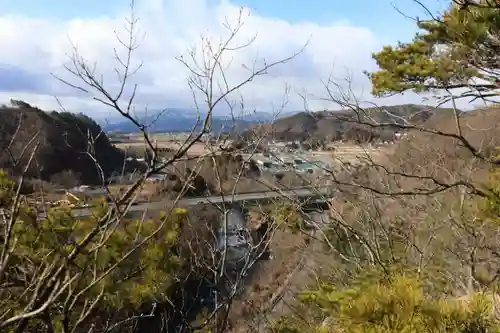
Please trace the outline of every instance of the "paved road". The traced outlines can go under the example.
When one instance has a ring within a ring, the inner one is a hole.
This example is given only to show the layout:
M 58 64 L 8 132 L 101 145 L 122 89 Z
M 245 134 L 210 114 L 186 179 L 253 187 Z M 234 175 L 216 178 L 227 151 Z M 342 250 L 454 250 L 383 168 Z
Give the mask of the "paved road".
M 281 197 L 301 198 L 305 198 L 317 196 L 321 194 L 326 194 L 326 188 L 314 190 L 304 188 L 299 189 L 282 191 L 271 191 L 250 193 L 221 196 L 199 197 L 180 199 L 178 205 L 181 206 L 193 206 L 199 204 L 210 204 L 212 203 L 219 204 L 223 202 L 229 203 L 233 202 L 250 201 L 256 201 Z M 130 207 L 129 212 L 143 212 L 147 210 L 156 211 L 165 208 L 167 201 L 159 201 L 155 202 L 139 203 Z M 74 208 L 72 211 L 75 216 L 89 216 L 91 213 L 88 208 Z

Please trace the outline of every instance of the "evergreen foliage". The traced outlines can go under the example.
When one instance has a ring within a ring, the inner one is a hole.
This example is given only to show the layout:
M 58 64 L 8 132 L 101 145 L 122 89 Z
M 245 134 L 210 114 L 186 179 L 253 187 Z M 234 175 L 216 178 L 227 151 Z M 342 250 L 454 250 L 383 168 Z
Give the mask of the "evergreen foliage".
M 36 288 L 52 284 L 55 291 L 70 279 L 71 283 L 58 295 L 54 295 L 54 300 L 45 311 L 50 317 L 55 332 L 62 332 L 63 327 L 98 327 L 105 324 L 106 316 L 99 322 L 99 315 L 110 313 L 119 318 L 135 312 L 146 304 L 161 303 L 166 301 L 172 292 L 172 288 L 189 270 L 184 268 L 185 261 L 178 254 L 178 250 L 181 226 L 187 217 L 186 209 L 174 209 L 170 216 L 162 216 L 158 219 L 121 221 L 117 224 L 104 225 L 95 232 L 88 243 L 84 242 L 108 210 L 106 202 L 101 200 L 93 209 L 94 217 L 78 218 L 72 215 L 70 207 L 64 205 L 51 208 L 46 218 L 39 219 L 34 209 L 28 205 L 20 205 L 16 220 L 11 231 L 10 245 L 11 249 L 7 268 L 1 277 L 0 298 L 0 313 L 13 315 L 23 313 L 38 299 L 43 300 L 43 296 L 36 293 Z M 6 213 L 14 205 L 15 183 L 9 179 L 6 171 L 0 171 L 0 206 Z M 29 323 L 27 331 L 34 332 L 45 323 L 43 317 L 36 316 Z M 81 322 L 81 315 L 88 310 L 94 320 Z M 71 255 L 82 244 L 86 244 L 78 250 L 78 255 L 72 259 Z M 57 274 L 57 267 L 63 270 L 64 274 Z
M 388 95 L 408 90 L 421 91 L 444 91 L 456 88 L 462 88 L 466 91 L 460 97 L 477 97 L 486 98 L 498 95 L 498 67 L 500 58 L 498 52 L 500 45 L 500 10 L 494 1 L 480 0 L 474 5 L 460 6 L 452 2 L 449 8 L 434 19 L 418 21 L 417 25 L 421 31 L 415 36 L 411 42 L 400 42 L 396 47 L 386 46 L 380 51 L 372 55 L 380 69 L 368 74 L 371 80 L 374 94 L 380 96 Z

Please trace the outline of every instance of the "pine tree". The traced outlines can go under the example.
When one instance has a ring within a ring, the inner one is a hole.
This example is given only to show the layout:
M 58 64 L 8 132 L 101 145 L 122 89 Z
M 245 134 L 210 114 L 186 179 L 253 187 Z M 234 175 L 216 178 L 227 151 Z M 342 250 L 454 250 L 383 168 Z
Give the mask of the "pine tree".
M 413 90 L 418 92 L 427 91 L 446 91 L 451 89 L 460 88 L 464 90 L 459 97 L 486 98 L 498 95 L 500 75 L 498 71 L 500 63 L 500 9 L 495 1 L 480 0 L 474 3 L 466 1 L 469 5 L 452 5 L 438 17 L 431 20 L 420 20 L 417 24 L 421 31 L 408 43 L 399 43 L 396 47 L 386 46 L 379 52 L 372 55 L 381 70 L 368 74 L 371 80 L 373 88 L 373 95 L 384 96 L 408 90 Z

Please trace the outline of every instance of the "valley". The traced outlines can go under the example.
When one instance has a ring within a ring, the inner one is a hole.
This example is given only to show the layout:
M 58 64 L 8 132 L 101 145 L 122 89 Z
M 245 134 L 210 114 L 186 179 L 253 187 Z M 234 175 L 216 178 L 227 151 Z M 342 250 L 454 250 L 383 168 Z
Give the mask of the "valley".
M 412 1 L 408 5 L 377 2 L 353 3 L 287 2 L 138 0 L 127 3 L 25 2 L 5 4 L 0 15 L 0 176 L 0 332 L 25 333 L 500 333 L 500 83 L 500 5 L 484 0 Z

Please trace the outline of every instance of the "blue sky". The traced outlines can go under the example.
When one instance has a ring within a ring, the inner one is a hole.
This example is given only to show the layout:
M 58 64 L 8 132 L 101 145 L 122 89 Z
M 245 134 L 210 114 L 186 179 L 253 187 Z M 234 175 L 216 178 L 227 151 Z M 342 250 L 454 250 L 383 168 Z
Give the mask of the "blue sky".
M 256 14 L 281 19 L 294 23 L 307 21 L 325 25 L 339 21 L 347 21 L 351 24 L 369 28 L 377 34 L 398 40 L 410 38 L 415 29 L 414 23 L 397 12 L 393 6 L 395 6 L 404 13 L 415 14 L 424 14 L 423 10 L 411 0 L 360 0 L 352 1 L 316 0 L 312 1 L 296 0 L 236 0 L 231 3 L 251 8 Z M 77 17 L 90 18 L 113 15 L 130 2 L 126 0 L 22 0 L 0 0 L 0 13 L 21 14 L 33 17 L 41 17 L 56 20 L 65 20 Z M 422 1 L 433 11 L 444 6 L 438 1 L 429 1 Z M 217 0 L 208 0 L 208 1 L 216 4 Z
M 275 60 L 284 58 L 296 51 L 312 36 L 311 40 L 305 52 L 291 62 L 275 70 L 269 77 L 255 80 L 242 92 L 250 107 L 265 110 L 282 101 L 285 87 L 292 87 L 293 96 L 289 96 L 288 107 L 295 109 L 303 107 L 303 101 L 299 94 L 305 91 L 312 97 L 307 104 L 316 109 L 327 107 L 320 99 L 325 92 L 322 82 L 331 71 L 340 81 L 348 76 L 355 82 L 350 86 L 358 98 L 371 101 L 370 86 L 362 70 L 376 70 L 371 54 L 388 43 L 395 44 L 398 40 L 410 41 L 416 31 L 415 23 L 393 9 L 393 5 L 412 16 L 422 16 L 425 12 L 411 0 L 366 0 L 348 1 L 316 0 L 312 1 L 286 0 L 136 0 L 141 9 L 140 18 L 148 38 L 137 53 L 144 65 L 136 79 L 141 88 L 139 102 L 155 108 L 165 106 L 184 107 L 193 101 L 187 83 L 188 72 L 175 58 L 200 43 L 199 34 L 209 30 L 214 37 L 225 32 L 220 28 L 224 17 L 236 15 L 238 6 L 249 8 L 252 13 L 242 37 L 259 34 L 255 45 L 238 53 L 237 59 L 243 65 L 250 65 L 258 57 Z M 104 74 L 116 79 L 112 51 L 116 41 L 112 30 L 122 27 L 123 14 L 130 0 L 0 0 L 0 82 L 0 102 L 13 98 L 26 100 L 43 108 L 55 107 L 54 96 L 58 96 L 71 110 L 96 113 L 92 99 L 60 86 L 49 74 L 61 71 L 69 49 L 68 36 L 77 44 L 88 60 L 97 61 Z M 420 102 L 419 96 L 406 95 L 379 102 L 385 104 Z M 446 4 L 444 0 L 423 0 L 434 12 Z M 242 78 L 245 74 L 242 66 L 235 66 L 229 70 L 232 78 Z
M 329 0 L 316 0 L 312 1 L 290 0 L 271 1 L 267 0 L 239 0 L 235 3 L 253 8 L 263 15 L 284 19 L 292 22 L 311 21 L 321 24 L 329 24 L 336 21 L 345 20 L 354 25 L 367 27 L 376 33 L 387 36 L 392 36 L 396 39 L 401 38 L 407 38 L 415 31 L 413 22 L 405 18 L 394 9 L 391 5 L 391 1 L 381 0 L 376 1 L 372 0 L 339 1 Z M 415 13 L 415 4 L 410 0 L 399 0 L 396 5 L 404 12 Z

